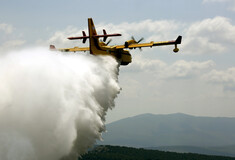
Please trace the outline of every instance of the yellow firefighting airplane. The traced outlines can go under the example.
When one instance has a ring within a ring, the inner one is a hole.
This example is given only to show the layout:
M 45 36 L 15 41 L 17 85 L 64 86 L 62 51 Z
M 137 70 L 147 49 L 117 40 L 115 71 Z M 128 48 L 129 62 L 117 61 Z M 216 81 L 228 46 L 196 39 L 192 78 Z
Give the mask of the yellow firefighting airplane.
M 50 45 L 50 49 L 53 50 L 58 50 L 64 52 L 69 52 L 86 51 L 90 51 L 90 54 L 97 55 L 110 55 L 114 57 L 119 61 L 121 65 L 128 65 L 132 60 L 131 55 L 128 50 L 124 50 L 127 49 L 133 49 L 145 47 L 161 46 L 166 45 L 174 45 L 175 47 L 172 51 L 177 52 L 180 50 L 177 48 L 177 44 L 181 44 L 182 36 L 177 36 L 179 37 L 175 40 L 170 41 L 154 42 L 152 41 L 148 43 L 139 43 L 144 39 L 142 38 L 138 41 L 136 41 L 133 36 L 132 39 L 125 42 L 124 45 L 119 45 L 109 46 L 107 45 L 111 42 L 103 43 L 106 41 L 107 37 L 120 36 L 122 35 L 120 34 L 107 34 L 105 30 L 103 28 L 103 35 L 97 35 L 97 34 L 92 18 L 88 18 L 88 23 L 89 35 L 87 36 L 83 30 L 82 32 L 83 36 L 79 37 L 70 37 L 67 39 L 71 40 L 75 40 L 80 39 L 84 40 L 81 42 L 85 43 L 87 39 L 89 39 L 90 47 L 80 47 L 68 48 L 56 49 L 54 45 Z M 100 38 L 103 37 L 103 42 L 98 39 Z

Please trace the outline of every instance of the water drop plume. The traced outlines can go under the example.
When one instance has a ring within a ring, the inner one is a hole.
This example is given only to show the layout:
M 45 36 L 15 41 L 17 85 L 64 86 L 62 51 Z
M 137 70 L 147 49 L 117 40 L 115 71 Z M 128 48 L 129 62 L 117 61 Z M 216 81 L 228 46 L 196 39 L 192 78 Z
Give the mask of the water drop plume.
M 118 64 L 111 56 L 104 57 L 71 53 L 73 54 L 56 52 L 51 52 L 44 48 L 32 48 L 19 51 L 15 51 L 10 53 L 2 53 L 0 56 L 0 160 L 58 160 L 75 160 L 77 157 L 86 152 L 89 147 L 92 147 L 96 140 L 101 138 L 101 134 L 105 129 L 105 117 L 107 110 L 114 108 L 114 100 L 120 90 L 117 80 L 118 72 Z

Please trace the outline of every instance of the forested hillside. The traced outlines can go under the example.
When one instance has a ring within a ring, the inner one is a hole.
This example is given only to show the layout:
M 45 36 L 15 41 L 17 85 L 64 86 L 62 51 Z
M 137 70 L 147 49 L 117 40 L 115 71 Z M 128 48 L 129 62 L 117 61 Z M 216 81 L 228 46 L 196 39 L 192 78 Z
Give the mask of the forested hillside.
M 230 157 L 214 156 L 210 156 L 197 154 L 185 153 L 180 153 L 168 152 L 152 150 L 140 149 L 132 148 L 128 147 L 112 146 L 97 146 L 92 150 L 88 152 L 89 153 L 84 155 L 78 160 L 235 160 L 235 158 Z

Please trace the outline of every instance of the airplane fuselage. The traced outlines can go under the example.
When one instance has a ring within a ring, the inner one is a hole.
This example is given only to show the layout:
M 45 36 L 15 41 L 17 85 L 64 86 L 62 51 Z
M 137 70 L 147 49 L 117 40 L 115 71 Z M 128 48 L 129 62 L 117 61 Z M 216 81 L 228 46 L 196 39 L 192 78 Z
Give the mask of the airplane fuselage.
M 131 55 L 128 50 L 121 49 L 117 49 L 113 47 L 107 46 L 102 42 L 97 41 L 97 42 L 93 44 L 95 46 L 90 46 L 90 53 L 94 55 L 107 55 L 111 56 L 110 55 L 114 57 L 121 65 L 127 65 L 132 62 L 132 58 Z

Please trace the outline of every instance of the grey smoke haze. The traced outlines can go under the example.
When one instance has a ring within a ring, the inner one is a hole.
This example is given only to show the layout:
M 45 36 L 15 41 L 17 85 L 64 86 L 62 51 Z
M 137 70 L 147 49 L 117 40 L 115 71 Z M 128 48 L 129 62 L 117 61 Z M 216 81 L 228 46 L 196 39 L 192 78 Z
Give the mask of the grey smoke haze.
M 105 130 L 104 124 L 106 111 L 114 106 L 114 99 L 121 90 L 117 82 L 118 68 L 117 62 L 112 57 L 95 57 L 90 55 L 74 54 L 64 54 L 56 52 L 51 52 L 43 48 L 35 48 L 5 54 L 0 56 L 0 160 L 44 160 L 75 159 L 81 154 L 94 144 L 96 140 L 101 138 L 101 132 Z

